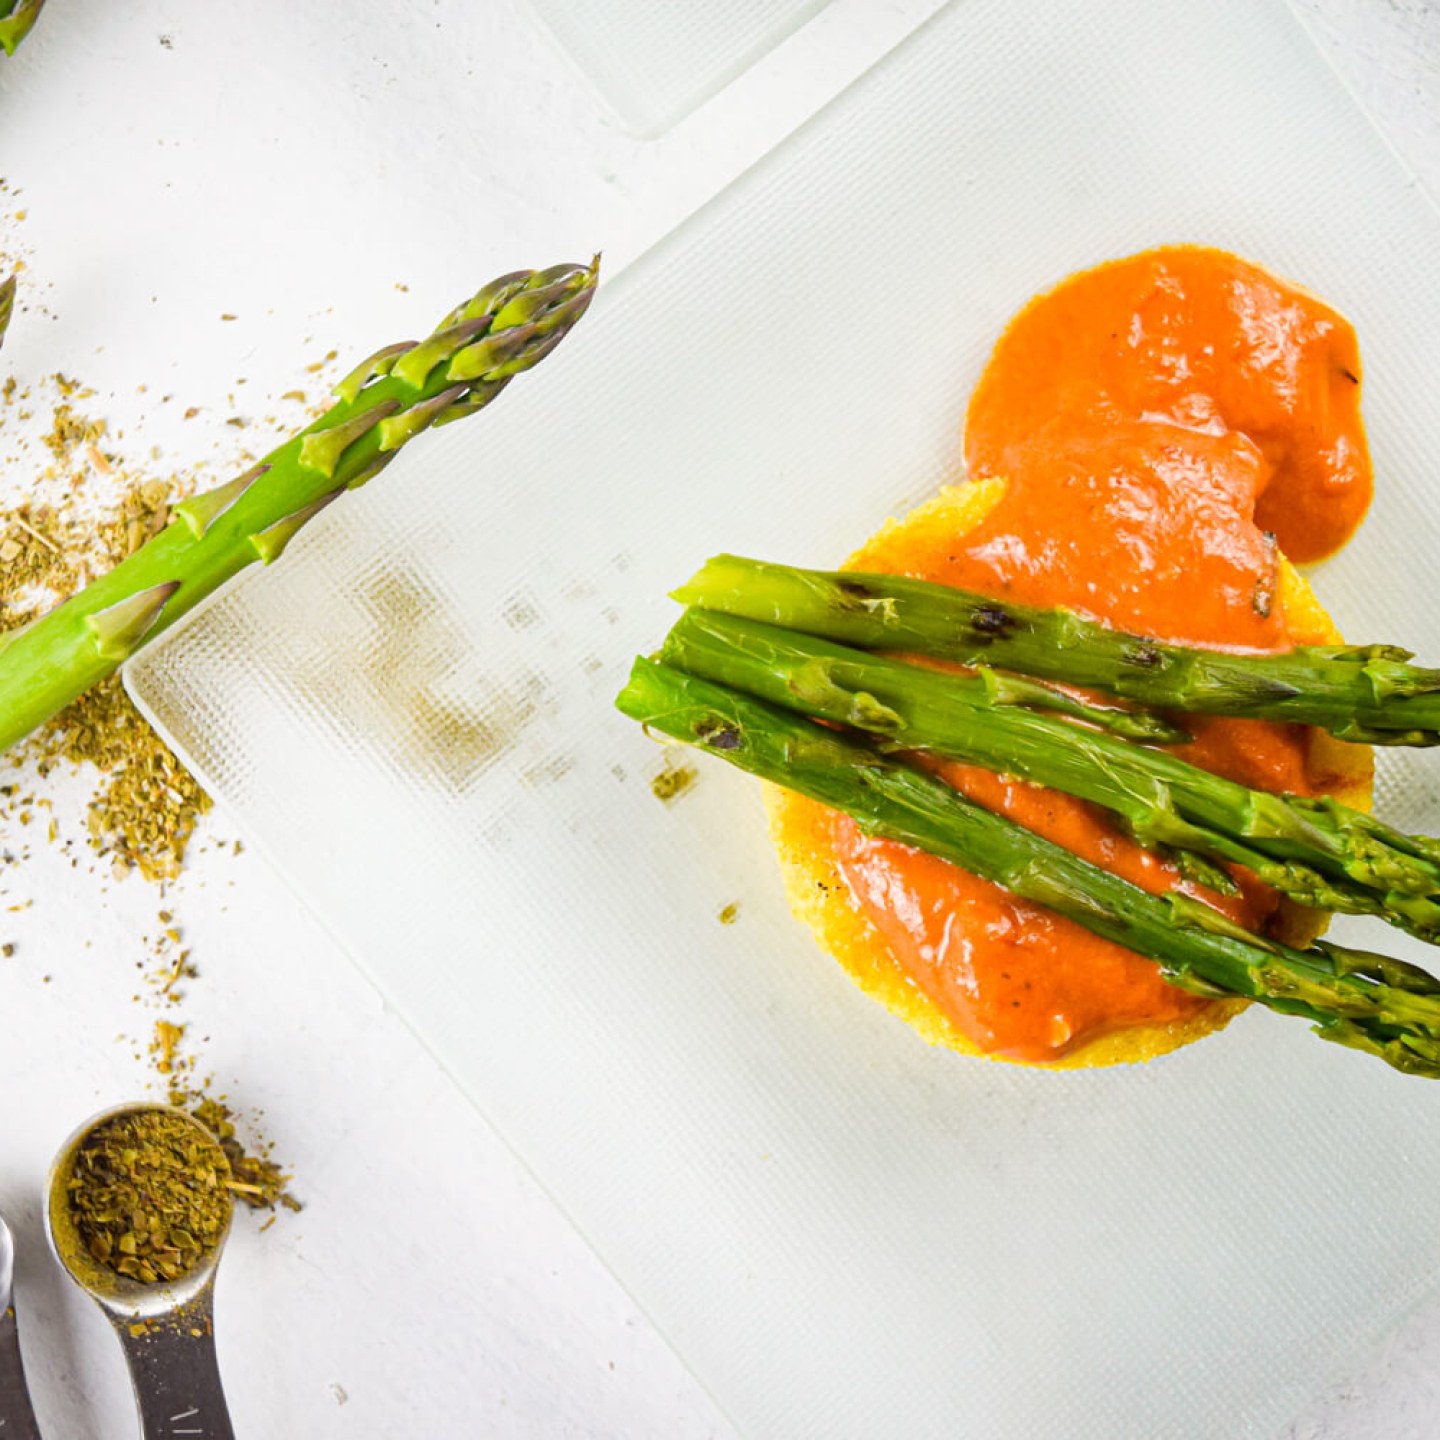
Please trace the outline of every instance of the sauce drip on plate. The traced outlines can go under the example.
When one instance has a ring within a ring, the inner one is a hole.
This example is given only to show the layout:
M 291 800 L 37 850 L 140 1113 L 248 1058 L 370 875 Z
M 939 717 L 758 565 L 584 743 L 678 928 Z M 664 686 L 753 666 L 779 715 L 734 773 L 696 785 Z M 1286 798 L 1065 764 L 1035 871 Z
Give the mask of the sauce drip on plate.
M 1359 410 L 1359 359 L 1350 324 L 1317 298 L 1224 251 L 1174 246 L 1080 272 L 1027 305 L 1000 339 L 969 405 L 964 448 L 971 479 L 1004 478 L 1004 493 L 980 522 L 959 536 L 921 525 L 879 536 L 862 557 L 863 568 L 894 571 L 1044 607 L 1058 605 L 1157 639 L 1270 652 L 1319 637 L 1291 630 L 1279 602 L 1282 552 L 1302 562 L 1329 554 L 1359 526 L 1371 494 L 1370 466 Z M 835 856 L 852 895 L 910 978 L 983 1050 L 1034 1063 L 1052 1060 L 1116 1028 L 1181 1019 L 1209 1003 L 1164 983 L 1153 963 L 938 859 L 893 842 L 864 837 L 847 817 L 835 817 Z M 1237 870 L 1242 894 L 1227 901 L 1182 882 L 1172 867 L 1134 844 L 1096 807 L 1020 781 L 951 763 L 938 771 L 965 794 L 1153 892 L 1184 887 L 1252 929 L 1262 929 L 1278 904 L 1275 894 Z M 1261 788 L 1308 793 L 1307 734 L 1301 727 L 1191 716 L 1192 742 L 1178 751 L 1192 762 Z

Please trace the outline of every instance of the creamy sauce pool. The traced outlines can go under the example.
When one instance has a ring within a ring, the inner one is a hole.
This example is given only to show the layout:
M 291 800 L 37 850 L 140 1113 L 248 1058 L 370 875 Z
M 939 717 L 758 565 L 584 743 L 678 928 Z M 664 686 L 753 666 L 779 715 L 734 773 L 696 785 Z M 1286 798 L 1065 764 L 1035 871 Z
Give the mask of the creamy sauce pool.
M 1371 494 L 1370 465 L 1359 409 L 1359 358 L 1352 327 L 1321 300 L 1232 255 L 1201 247 L 1155 250 L 1078 274 L 1027 305 L 1000 339 L 968 407 L 964 449 L 971 478 L 1004 477 L 1005 494 L 979 525 L 961 536 L 903 531 L 868 565 L 1036 605 L 1060 605 L 1156 639 L 1273 652 L 1316 637 L 1290 632 L 1278 601 L 1281 549 L 1293 560 L 1315 560 L 1342 545 L 1362 519 Z M 865 837 L 847 817 L 834 817 L 833 842 L 842 877 L 910 979 L 983 1051 L 1043 1063 L 1117 1028 L 1179 1020 L 1210 1004 L 1164 983 L 1155 964 L 949 864 L 898 843 Z M 1241 896 L 1227 900 L 1181 883 L 1173 868 L 1136 846 L 1097 809 L 1066 796 L 967 766 L 947 764 L 938 773 L 966 795 L 1153 892 L 1185 887 L 1253 929 L 1262 929 L 1278 904 L 1275 894 L 1240 870 Z M 1260 788 L 1310 794 L 1306 734 L 1300 727 L 1191 716 L 1192 743 L 1177 751 L 1192 762 Z

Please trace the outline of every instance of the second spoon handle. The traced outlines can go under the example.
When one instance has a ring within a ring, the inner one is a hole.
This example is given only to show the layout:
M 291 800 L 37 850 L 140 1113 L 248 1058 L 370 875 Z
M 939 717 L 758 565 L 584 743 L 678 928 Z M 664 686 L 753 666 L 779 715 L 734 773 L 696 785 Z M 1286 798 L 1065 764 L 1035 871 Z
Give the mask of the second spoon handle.
M 0 1434 L 7 1440 L 40 1440 L 40 1433 L 27 1390 L 19 1345 L 14 1307 L 0 1308 Z
M 213 1333 L 213 1293 L 209 1284 L 181 1314 L 141 1326 L 112 1315 L 112 1321 L 123 1348 L 139 1408 L 144 1440 L 235 1440 L 218 1369 Z

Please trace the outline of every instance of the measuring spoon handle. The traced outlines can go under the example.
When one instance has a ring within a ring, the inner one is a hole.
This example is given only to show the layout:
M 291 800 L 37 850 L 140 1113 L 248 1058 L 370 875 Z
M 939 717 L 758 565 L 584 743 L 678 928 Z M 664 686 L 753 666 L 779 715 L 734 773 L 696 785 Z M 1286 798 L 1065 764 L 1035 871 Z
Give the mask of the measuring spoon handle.
M 27 1389 L 19 1345 L 15 1311 L 8 1306 L 0 1310 L 0 1436 L 5 1440 L 40 1440 L 40 1433 Z
M 144 1440 L 235 1440 L 222 1387 L 213 1336 L 213 1294 L 209 1284 L 181 1313 L 144 1323 L 111 1317 L 123 1348 L 139 1409 Z

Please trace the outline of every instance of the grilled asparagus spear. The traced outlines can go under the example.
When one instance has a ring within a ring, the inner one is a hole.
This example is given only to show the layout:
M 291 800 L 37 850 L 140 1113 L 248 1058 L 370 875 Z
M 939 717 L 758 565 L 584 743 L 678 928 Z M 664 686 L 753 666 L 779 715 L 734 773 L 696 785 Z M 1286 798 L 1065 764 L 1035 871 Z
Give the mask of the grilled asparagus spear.
M 1321 1037 L 1377 1056 L 1401 1071 L 1440 1078 L 1440 981 L 1407 963 L 1321 941 L 1302 951 L 1251 934 L 1202 903 L 1182 894 L 1152 895 L 1013 822 L 972 803 L 939 780 L 865 744 L 762 701 L 652 661 L 639 659 L 616 703 L 628 717 L 852 816 L 863 830 L 929 851 L 1159 963 L 1167 980 L 1202 995 L 1246 997 L 1279 1012 L 1307 1018 Z
M 1195 649 L 1114 630 L 1067 610 L 1027 607 L 929 582 L 882 574 L 813 571 L 726 555 L 715 557 L 673 595 L 682 603 L 764 621 L 865 649 L 901 651 L 1001 669 L 1105 691 L 1156 709 L 1220 714 L 1316 725 L 1347 741 L 1422 746 L 1440 744 L 1440 670 L 1410 665 L 1410 652 L 1388 646 L 1299 647 L 1281 654 L 1257 655 Z
M 1171 851 L 1190 876 L 1223 891 L 1233 887 L 1228 874 L 1208 862 L 1242 865 L 1299 903 L 1335 912 L 1376 915 L 1430 942 L 1440 941 L 1440 841 L 1406 835 L 1332 799 L 1278 795 L 1255 790 L 1185 762 L 1177 756 L 991 698 L 993 690 L 1009 678 L 983 669 L 970 675 L 946 673 L 716 612 L 690 610 L 672 629 L 659 654 L 663 663 L 813 717 L 870 731 L 892 750 L 920 750 L 1015 775 L 1116 811 L 1140 844 Z

